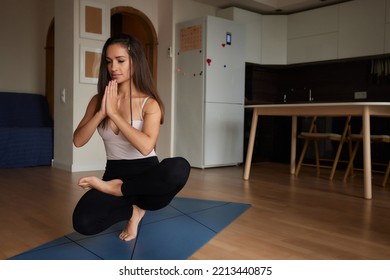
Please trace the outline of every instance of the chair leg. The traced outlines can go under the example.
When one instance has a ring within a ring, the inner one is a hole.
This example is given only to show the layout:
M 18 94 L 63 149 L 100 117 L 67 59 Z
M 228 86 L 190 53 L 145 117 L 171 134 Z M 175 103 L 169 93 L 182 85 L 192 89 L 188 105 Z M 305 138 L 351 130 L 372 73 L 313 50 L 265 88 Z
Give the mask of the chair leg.
M 299 161 L 298 162 L 295 173 L 295 176 L 298 176 L 299 173 L 301 168 L 304 157 L 305 156 L 309 141 L 309 140 L 306 139 L 303 146 Z M 312 120 L 310 125 L 309 132 L 315 132 L 316 130 L 316 126 L 317 116 L 314 116 Z
M 353 150 L 354 149 L 352 141 L 349 138 L 348 143 L 349 155 L 350 159 L 352 158 Z M 349 171 L 347 172 L 350 172 L 351 176 L 355 175 L 354 174 L 353 159 L 351 165 L 351 166 Z M 351 129 L 349 126 L 349 130 L 348 135 L 351 135 Z M 348 167 L 350 163 L 351 162 L 348 162 Z M 344 177 L 344 182 L 345 180 L 345 175 Z M 346 169 L 348 170 L 348 168 Z
M 320 159 L 319 153 L 318 142 L 319 141 L 315 140 L 315 153 L 316 163 L 317 175 L 321 174 L 320 173 L 320 161 L 319 157 Z
M 344 145 L 345 141 L 348 131 L 348 129 L 350 125 L 351 116 L 348 116 L 343 132 L 336 154 L 332 168 L 330 175 L 330 180 L 333 180 L 339 159 L 343 145 Z
M 334 162 L 332 166 L 332 167 L 329 179 L 332 180 L 335 174 L 335 172 L 337 167 L 338 161 L 340 156 L 343 143 L 344 142 L 340 142 L 340 144 L 336 153 L 336 158 L 335 156 Z
M 295 176 L 298 176 L 299 173 L 301 168 L 304 157 L 308 146 L 308 142 L 310 141 L 306 140 L 305 140 L 302 150 L 299 161 L 298 162 L 296 169 Z
M 384 178 L 382 184 L 383 187 L 385 187 L 389 176 L 390 170 L 390 160 L 389 163 L 388 163 Z
M 352 176 L 353 172 L 353 163 L 359 147 L 359 143 L 358 141 L 355 145 L 351 155 L 351 157 L 346 170 L 343 181 L 346 182 L 349 175 L 351 173 Z

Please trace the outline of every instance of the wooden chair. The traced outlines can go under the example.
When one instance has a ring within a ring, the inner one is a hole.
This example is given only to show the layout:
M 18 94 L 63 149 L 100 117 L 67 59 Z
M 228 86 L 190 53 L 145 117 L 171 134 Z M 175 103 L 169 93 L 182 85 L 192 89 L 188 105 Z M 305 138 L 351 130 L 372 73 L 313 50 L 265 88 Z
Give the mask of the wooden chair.
M 320 158 L 318 146 L 318 141 L 334 141 L 339 142 L 335 157 L 333 160 L 333 162 L 329 179 L 332 180 L 334 176 L 341 153 L 343 145 L 348 141 L 348 137 L 347 137 L 350 132 L 350 127 L 351 115 L 346 118 L 345 124 L 343 130 L 341 134 L 336 133 L 322 132 L 318 132 L 317 127 L 317 117 L 313 117 L 309 130 L 310 131 L 305 132 L 301 132 L 297 138 L 304 139 L 304 142 L 302 150 L 297 166 L 295 175 L 298 176 L 308 147 L 309 141 L 314 141 L 316 163 L 317 173 L 320 174 Z
M 351 134 L 349 139 L 353 142 L 357 142 L 356 143 L 352 151 L 352 153 L 344 177 L 344 181 L 347 181 L 349 174 L 352 174 L 353 170 L 353 163 L 357 153 L 360 143 L 362 143 L 363 139 L 363 135 L 361 134 Z M 390 135 L 371 135 L 370 139 L 372 144 L 373 143 L 390 143 Z M 390 170 L 390 159 L 385 170 L 385 175 L 382 184 L 383 188 L 386 184 L 389 176 Z

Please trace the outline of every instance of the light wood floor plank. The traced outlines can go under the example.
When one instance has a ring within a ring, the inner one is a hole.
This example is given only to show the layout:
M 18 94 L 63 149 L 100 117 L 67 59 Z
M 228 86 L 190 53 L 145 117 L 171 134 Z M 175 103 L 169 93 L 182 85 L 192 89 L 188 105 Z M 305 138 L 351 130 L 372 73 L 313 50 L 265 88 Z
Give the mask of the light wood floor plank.
M 384 188 L 380 186 L 383 174 L 376 174 L 373 178 L 373 200 L 363 199 L 363 180 L 361 172 L 355 172 L 356 176 L 346 183 L 342 182 L 343 172 L 337 171 L 334 181 L 329 181 L 327 171 L 317 177 L 315 168 L 304 167 L 298 179 L 289 174 L 289 165 L 272 163 L 262 163 L 252 167 L 250 181 L 242 180 L 243 170 L 242 166 L 206 169 L 192 169 L 188 183 L 178 196 L 205 199 L 249 203 L 253 206 L 193 255 L 189 259 L 377 259 L 390 259 L 390 187 Z M 102 176 L 102 171 L 73 173 L 49 167 L 37 167 L 18 169 L 0 169 L 0 260 L 8 258 L 74 231 L 71 224 L 72 211 L 84 191 L 76 185 L 79 178 L 86 175 Z

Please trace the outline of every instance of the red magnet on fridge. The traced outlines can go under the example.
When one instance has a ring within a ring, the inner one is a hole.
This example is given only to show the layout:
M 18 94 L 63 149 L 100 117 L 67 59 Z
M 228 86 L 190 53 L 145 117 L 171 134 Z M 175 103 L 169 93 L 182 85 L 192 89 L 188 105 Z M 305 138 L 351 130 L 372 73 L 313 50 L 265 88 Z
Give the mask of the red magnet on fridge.
M 212 66 L 211 65 L 212 60 L 209 58 L 208 57 L 207 62 L 208 66 Z

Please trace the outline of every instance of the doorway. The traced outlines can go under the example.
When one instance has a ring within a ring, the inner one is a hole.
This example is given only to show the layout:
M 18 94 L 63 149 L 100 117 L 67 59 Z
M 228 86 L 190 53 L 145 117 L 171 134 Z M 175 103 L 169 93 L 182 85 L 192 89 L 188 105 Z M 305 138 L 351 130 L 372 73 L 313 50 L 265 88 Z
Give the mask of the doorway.
M 146 15 L 140 11 L 131 7 L 116 7 L 111 10 L 111 36 L 121 33 L 124 33 L 135 37 L 143 44 L 147 60 L 148 60 L 150 69 L 156 84 L 157 82 L 157 48 L 158 44 L 157 35 L 152 23 Z
M 45 55 L 46 70 L 45 73 L 46 77 L 45 78 L 45 94 L 48 102 L 49 110 L 52 119 L 54 120 L 54 58 L 55 51 L 54 40 L 55 29 L 54 24 L 54 18 L 49 27 L 46 38 Z

